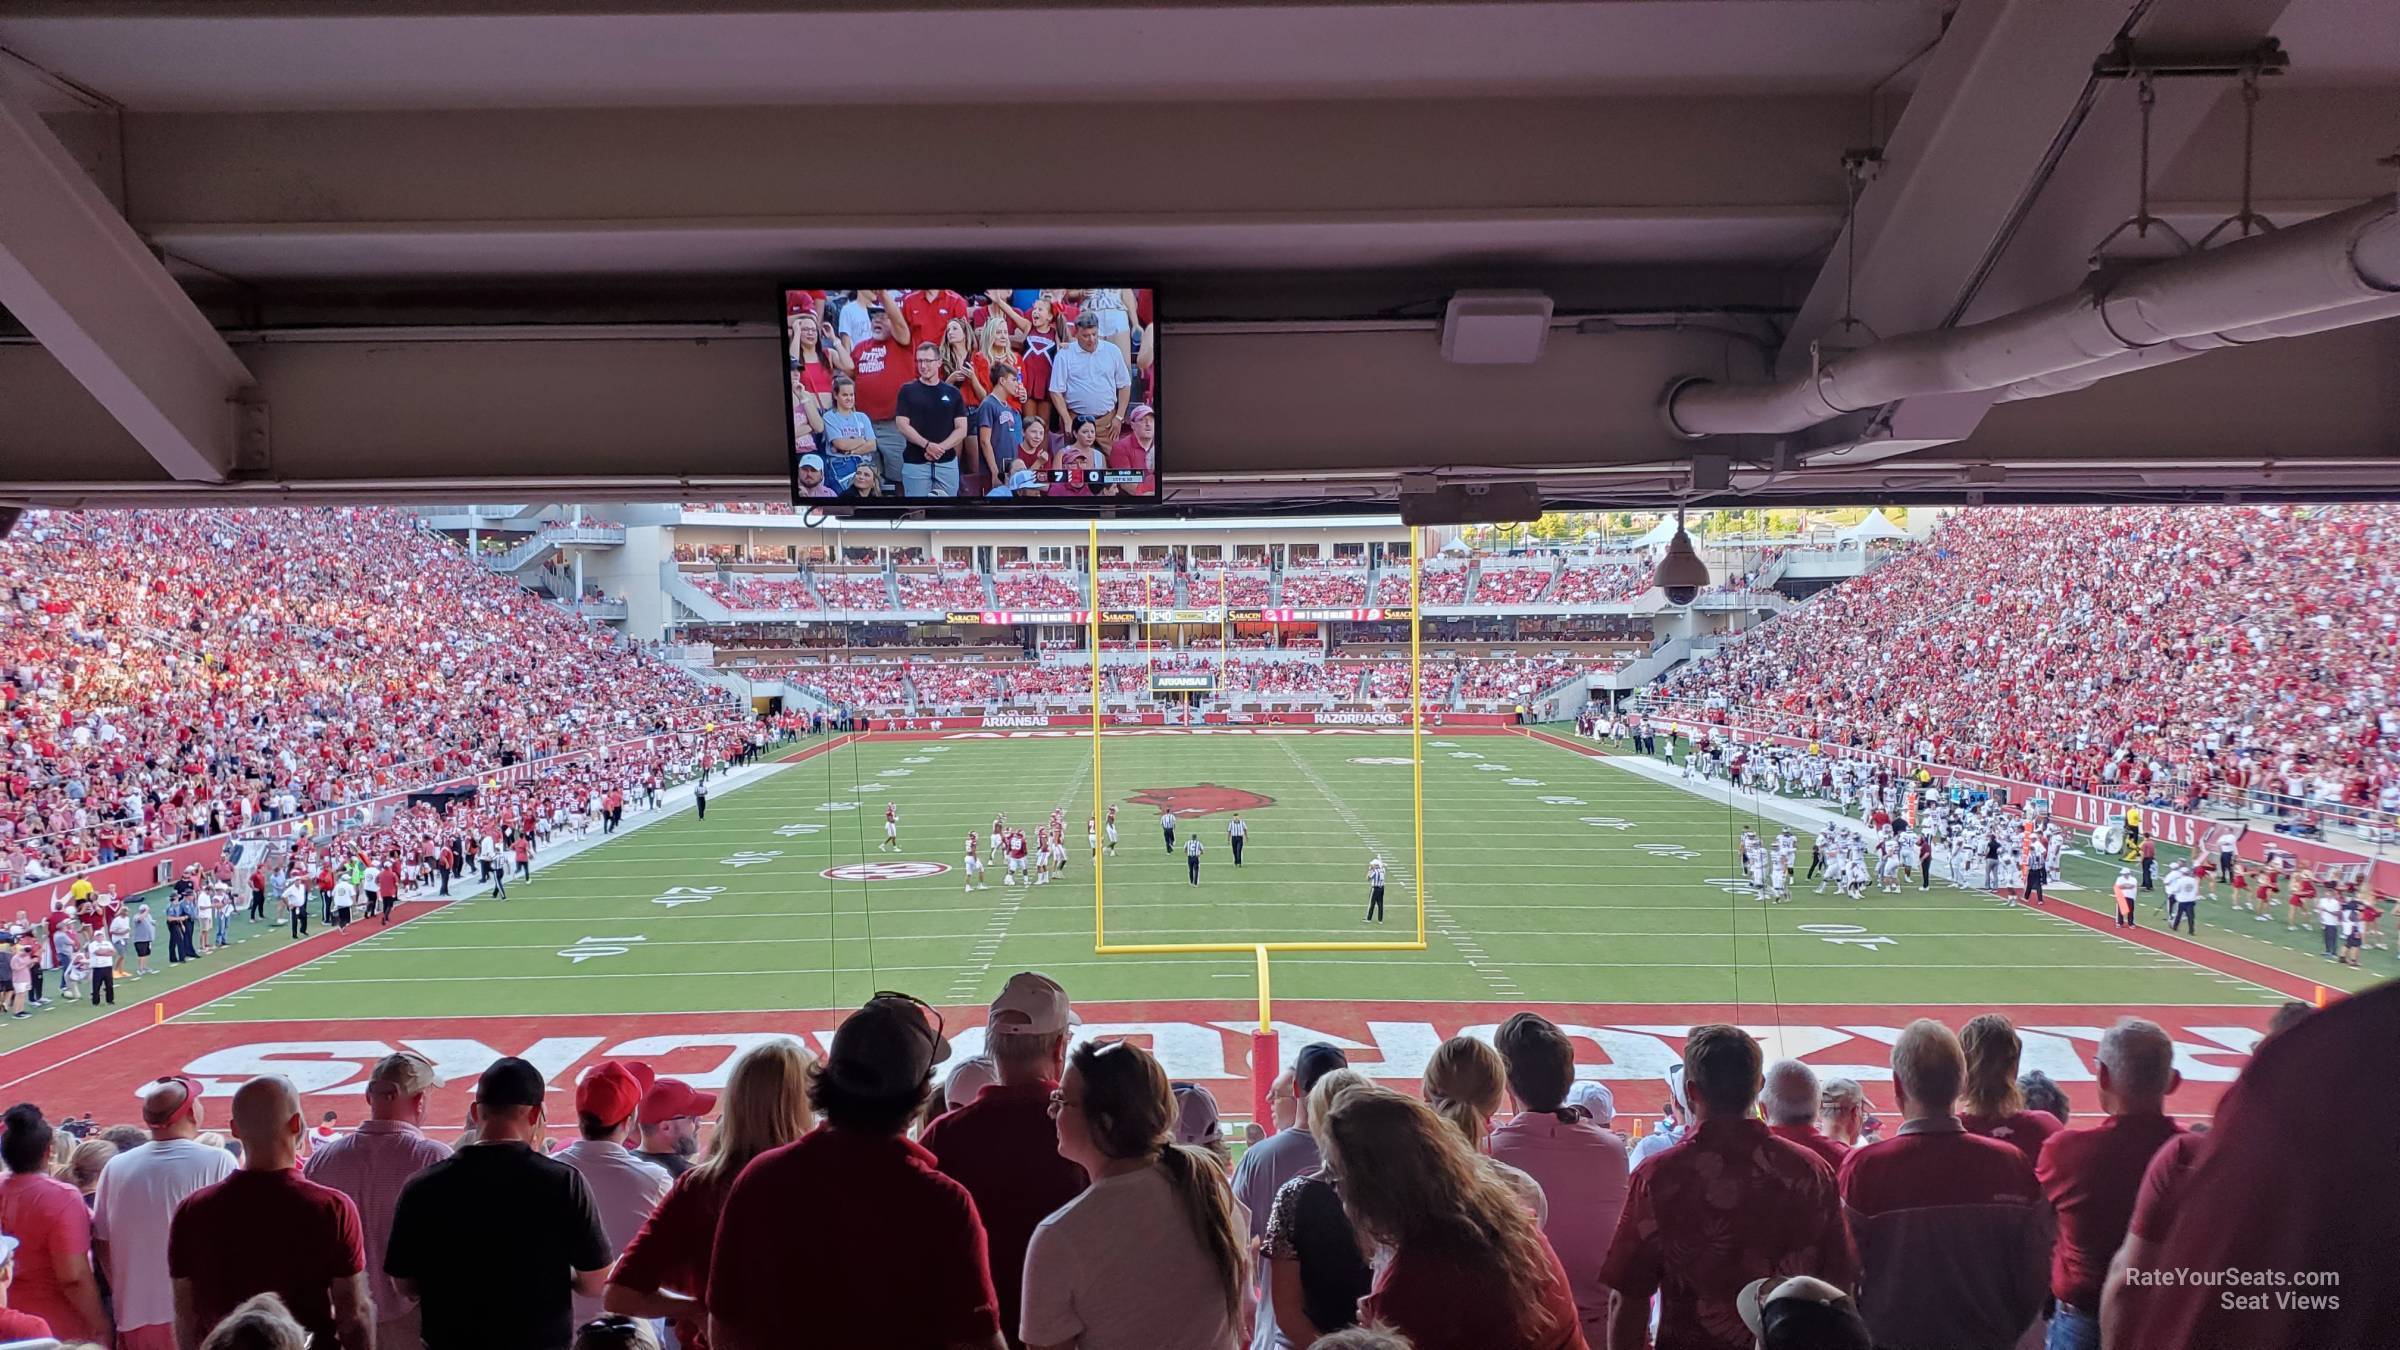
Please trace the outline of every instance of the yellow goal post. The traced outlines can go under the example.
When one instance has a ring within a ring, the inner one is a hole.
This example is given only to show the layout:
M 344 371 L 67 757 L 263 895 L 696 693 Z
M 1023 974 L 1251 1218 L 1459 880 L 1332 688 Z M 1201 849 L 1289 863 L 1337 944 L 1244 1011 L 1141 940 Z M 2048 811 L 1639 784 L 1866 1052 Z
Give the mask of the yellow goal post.
M 1424 710 L 1422 662 L 1422 527 L 1411 527 L 1409 537 L 1409 741 L 1412 772 L 1412 830 L 1415 921 L 1413 940 L 1223 941 L 1179 943 L 1112 943 L 1107 939 L 1105 851 L 1094 857 L 1094 951 L 1102 955 L 1147 955 L 1181 953 L 1250 953 L 1256 960 L 1258 1024 L 1253 1036 L 1252 1092 L 1254 1119 L 1265 1129 L 1272 1129 L 1267 1090 L 1280 1069 L 1279 1044 L 1272 1024 L 1270 958 L 1275 953 L 1391 952 L 1427 950 L 1424 824 Z M 1093 819 L 1105 819 L 1103 681 L 1100 629 L 1102 615 L 1098 520 L 1087 523 L 1087 641 L 1091 672 L 1091 715 Z M 1230 627 L 1220 625 L 1229 642 Z

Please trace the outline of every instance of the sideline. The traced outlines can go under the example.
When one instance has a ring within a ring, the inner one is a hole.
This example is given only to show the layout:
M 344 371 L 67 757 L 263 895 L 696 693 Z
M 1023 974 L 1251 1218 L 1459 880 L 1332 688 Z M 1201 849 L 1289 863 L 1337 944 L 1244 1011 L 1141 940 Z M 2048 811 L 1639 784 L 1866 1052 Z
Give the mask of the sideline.
M 2181 936 L 2142 927 L 2123 929 L 2101 912 L 2071 902 L 2032 909 L 2036 913 L 2052 915 L 2137 946 L 2174 957 L 2211 972 L 2244 981 L 2296 999 L 2312 1000 L 2318 985 L 2290 971 L 2224 951 Z M 1669 772 L 1646 757 L 1615 755 L 1537 730 L 1521 730 L 1522 735 L 1607 763 L 1620 770 L 1706 799 L 1711 789 L 1731 795 L 1733 788 L 1688 784 L 1667 776 Z M 1755 804 L 1760 813 L 1812 828 L 1818 816 L 1838 819 L 1856 829 L 1859 822 L 1777 796 L 1758 795 Z
M 465 896 L 437 897 L 402 900 L 391 925 L 354 921 L 349 931 L 330 934 L 331 942 L 308 939 L 272 947 L 158 996 L 119 1004 L 114 1012 L 54 1031 L 0 1054 L 0 1092 L 31 1078 L 124 1042 L 167 1021 L 413 921 L 451 908 Z M 536 861 L 535 873 L 585 851 L 691 809 L 692 788 L 688 782 L 666 790 L 661 808 L 630 823 L 616 835 L 602 835 L 554 849 Z M 834 736 L 790 754 L 736 770 L 721 779 L 721 791 L 736 791 L 778 770 L 841 748 L 859 737 L 852 733 Z

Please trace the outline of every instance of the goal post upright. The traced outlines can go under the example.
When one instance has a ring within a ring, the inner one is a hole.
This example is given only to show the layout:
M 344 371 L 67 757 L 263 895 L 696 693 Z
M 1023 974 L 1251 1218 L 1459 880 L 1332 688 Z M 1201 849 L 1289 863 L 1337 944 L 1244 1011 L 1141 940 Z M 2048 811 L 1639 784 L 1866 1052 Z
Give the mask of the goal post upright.
M 1087 644 L 1091 670 L 1093 822 L 1097 829 L 1104 819 L 1104 795 L 1102 779 L 1102 684 L 1098 571 L 1098 523 L 1096 517 L 1087 522 Z M 1095 851 L 1093 861 L 1094 876 L 1095 942 L 1097 951 L 1106 951 L 1104 900 L 1104 849 Z
M 1421 585 L 1423 526 L 1411 526 L 1409 536 L 1410 558 L 1410 648 L 1412 800 L 1414 847 L 1415 943 L 1421 949 L 1426 941 L 1426 893 L 1424 847 L 1423 723 Z

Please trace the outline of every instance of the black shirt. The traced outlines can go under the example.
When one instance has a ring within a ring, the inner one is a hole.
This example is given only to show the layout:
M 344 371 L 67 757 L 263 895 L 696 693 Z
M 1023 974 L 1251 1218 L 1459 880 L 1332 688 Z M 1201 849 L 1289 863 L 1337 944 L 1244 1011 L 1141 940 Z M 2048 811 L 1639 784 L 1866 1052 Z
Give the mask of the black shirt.
M 471 1144 L 408 1181 L 399 1198 L 385 1260 L 387 1275 L 416 1282 L 421 1299 L 423 1341 L 428 1350 L 566 1350 L 572 1341 L 571 1273 L 604 1269 L 612 1256 L 592 1195 L 580 1173 L 519 1143 Z
M 895 405 L 895 417 L 906 418 L 917 436 L 936 445 L 948 438 L 967 414 L 964 401 L 956 387 L 945 382 L 928 384 L 920 379 L 907 384 L 898 393 Z M 913 442 L 905 445 L 904 463 L 919 464 L 928 462 L 923 447 Z M 955 462 L 959 455 L 954 446 L 939 462 Z
M 636 1156 L 652 1163 L 667 1171 L 670 1176 L 679 1177 L 691 1169 L 694 1165 L 693 1159 L 679 1153 L 661 1153 L 645 1151 L 638 1151 Z

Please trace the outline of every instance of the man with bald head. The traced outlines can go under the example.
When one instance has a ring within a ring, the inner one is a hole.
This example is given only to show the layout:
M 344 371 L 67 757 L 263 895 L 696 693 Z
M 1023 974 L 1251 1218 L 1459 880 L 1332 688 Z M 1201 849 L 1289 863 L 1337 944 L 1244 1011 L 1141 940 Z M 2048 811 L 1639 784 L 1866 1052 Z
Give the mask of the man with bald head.
M 204 1114 L 200 1083 L 186 1076 L 173 1075 L 153 1081 L 142 1094 L 142 1117 L 152 1141 L 116 1154 L 103 1169 L 94 1199 L 92 1221 L 96 1262 L 105 1271 L 114 1300 L 118 1350 L 173 1350 L 175 1305 L 168 1265 L 169 1228 L 177 1208 L 189 1195 L 228 1176 L 235 1166 L 229 1152 L 197 1142 Z
M 232 1131 L 243 1145 L 243 1167 L 226 1179 L 190 1194 L 173 1216 L 168 1250 L 178 1350 L 196 1350 L 211 1329 L 243 1302 L 261 1293 L 276 1293 L 318 1347 L 372 1350 L 372 1312 L 364 1275 L 364 1242 L 356 1208 L 347 1195 L 302 1178 L 297 1165 L 307 1129 L 296 1090 L 287 1078 L 271 1075 L 252 1078 L 236 1091 L 232 1104 Z M 256 1244 L 262 1235 L 271 1239 L 264 1258 Z

